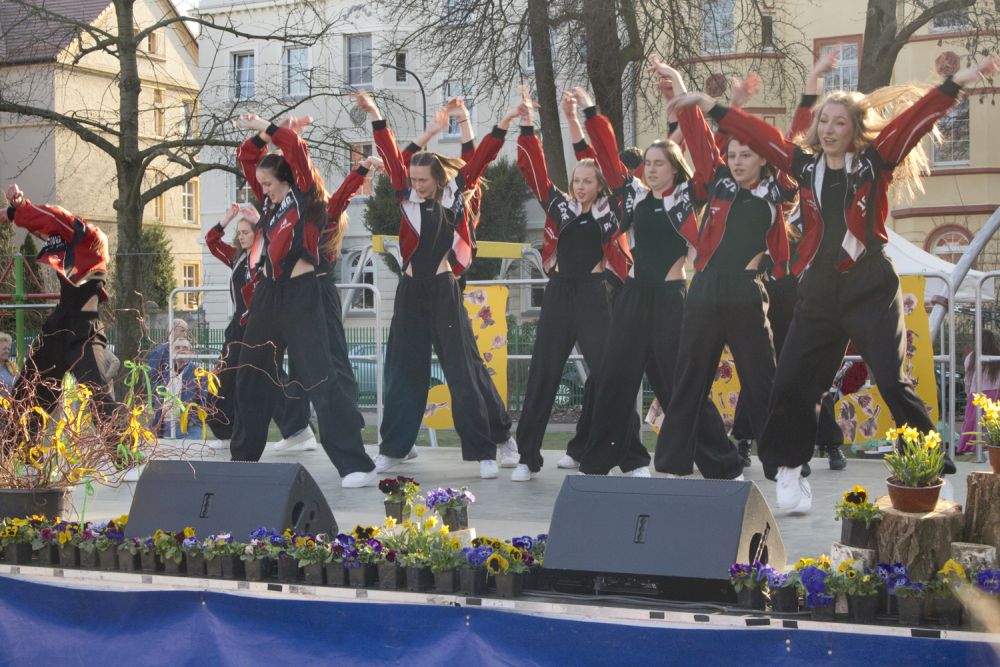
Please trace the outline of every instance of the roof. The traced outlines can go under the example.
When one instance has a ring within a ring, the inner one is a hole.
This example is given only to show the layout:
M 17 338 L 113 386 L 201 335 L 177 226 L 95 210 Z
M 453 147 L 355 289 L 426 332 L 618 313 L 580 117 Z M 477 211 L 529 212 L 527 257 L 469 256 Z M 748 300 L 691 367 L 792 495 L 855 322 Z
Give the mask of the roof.
M 0 4 L 0 64 L 4 65 L 54 61 L 57 57 L 71 42 L 78 33 L 78 27 L 74 23 L 92 24 L 110 4 L 112 0 L 23 0 L 3 0 Z M 55 17 L 45 17 L 44 11 L 70 20 L 66 22 Z M 44 12 L 35 11 L 26 4 L 41 8 Z

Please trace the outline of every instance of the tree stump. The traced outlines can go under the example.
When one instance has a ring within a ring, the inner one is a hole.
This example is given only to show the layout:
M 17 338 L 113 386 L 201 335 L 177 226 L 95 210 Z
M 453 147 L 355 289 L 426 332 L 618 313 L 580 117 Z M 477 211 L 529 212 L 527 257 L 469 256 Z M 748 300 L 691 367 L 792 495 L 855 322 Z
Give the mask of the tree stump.
M 967 478 L 967 510 L 965 516 L 965 541 L 993 546 L 1000 550 L 1000 475 L 984 472 L 971 472 Z
M 956 542 L 951 545 L 951 558 L 957 562 L 969 573 L 974 573 L 988 568 L 991 569 L 997 566 L 997 549 L 989 545 L 970 543 Z
M 832 566 L 835 571 L 844 561 L 853 561 L 863 565 L 868 568 L 874 570 L 877 563 L 875 550 L 848 546 L 835 541 L 831 547 L 830 557 Z
M 964 521 L 960 504 L 940 499 L 934 511 L 926 513 L 911 513 L 901 512 L 893 508 L 888 496 L 878 497 L 876 502 L 883 515 L 883 520 L 877 525 L 876 540 L 878 560 L 885 563 L 901 563 L 908 568 L 910 578 L 914 580 L 928 580 L 951 556 L 951 542 L 962 540 Z

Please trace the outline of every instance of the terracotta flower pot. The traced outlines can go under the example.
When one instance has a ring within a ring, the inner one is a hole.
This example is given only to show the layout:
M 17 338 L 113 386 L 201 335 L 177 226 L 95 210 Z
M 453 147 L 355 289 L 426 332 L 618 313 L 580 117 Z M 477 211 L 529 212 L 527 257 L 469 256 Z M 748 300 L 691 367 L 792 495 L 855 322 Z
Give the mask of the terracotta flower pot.
M 898 485 L 887 479 L 887 483 L 890 500 L 894 508 L 902 512 L 915 513 L 925 513 L 933 511 L 937 504 L 940 492 L 944 484 L 943 479 L 933 486 L 923 487 L 909 487 Z
M 1000 474 L 1000 446 L 987 445 L 988 461 L 994 474 Z
M 841 537 L 840 542 L 847 546 L 858 548 L 871 549 L 875 549 L 875 537 L 877 522 L 872 522 L 871 526 L 867 526 L 863 520 L 851 519 L 843 519 L 841 525 Z
M 378 564 L 378 583 L 380 589 L 389 590 L 398 590 L 405 587 L 405 569 L 401 567 L 396 563 L 383 561 Z

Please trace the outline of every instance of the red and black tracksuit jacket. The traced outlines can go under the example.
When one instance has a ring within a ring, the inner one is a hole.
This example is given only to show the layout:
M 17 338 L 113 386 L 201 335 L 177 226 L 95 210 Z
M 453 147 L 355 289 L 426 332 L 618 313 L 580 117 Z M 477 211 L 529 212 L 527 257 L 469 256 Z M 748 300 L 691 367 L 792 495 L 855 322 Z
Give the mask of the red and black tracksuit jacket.
M 84 283 L 91 280 L 107 281 L 109 256 L 107 237 L 99 228 L 64 209 L 54 205 L 35 205 L 26 198 L 20 206 L 7 208 L 8 219 L 46 242 L 35 259 L 37 263 L 52 268 L 63 284 L 72 287 L 79 287 Z M 107 301 L 107 294 L 101 289 L 100 300 Z
M 889 242 L 884 223 L 888 213 L 888 192 L 895 168 L 931 129 L 936 122 L 945 116 L 956 102 L 960 87 L 949 79 L 897 116 L 882 130 L 871 144 L 858 153 L 848 153 L 845 158 L 848 200 L 845 207 L 847 230 L 842 243 L 841 258 L 837 265 L 839 272 L 847 271 L 863 256 L 870 245 L 881 246 Z M 739 110 L 718 105 L 709 113 L 718 121 L 720 130 L 738 137 L 777 168 L 790 174 L 799 184 L 802 221 L 802 238 L 791 258 L 790 271 L 798 276 L 809 266 L 821 244 L 824 228 L 819 202 L 826 165 L 822 152 L 811 152 L 788 140 L 773 126 Z
M 453 273 L 459 277 L 468 267 L 473 259 L 473 220 L 475 216 L 465 195 L 466 191 L 474 191 L 485 169 L 497 156 L 503 144 L 506 132 L 498 127 L 483 139 L 473 154 L 473 159 L 462 167 L 457 176 L 447 184 L 440 203 L 443 208 L 451 212 L 448 218 L 454 229 L 454 238 L 449 256 Z M 396 193 L 402 212 L 399 237 L 404 273 L 419 243 L 421 219 L 420 205 L 424 200 L 409 187 L 409 159 L 400 152 L 393 133 L 384 120 L 373 122 L 376 146 Z

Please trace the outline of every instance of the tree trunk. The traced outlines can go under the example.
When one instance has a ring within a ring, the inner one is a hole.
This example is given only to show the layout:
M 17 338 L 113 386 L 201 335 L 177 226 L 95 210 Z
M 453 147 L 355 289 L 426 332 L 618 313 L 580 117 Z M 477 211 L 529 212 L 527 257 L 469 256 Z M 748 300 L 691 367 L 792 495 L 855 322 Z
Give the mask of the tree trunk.
M 141 87 L 136 56 L 136 41 L 129 28 L 134 25 L 133 6 L 131 0 L 114 0 L 119 30 L 118 48 L 121 71 L 118 79 L 120 99 L 120 123 L 121 133 L 116 164 L 118 184 L 118 198 L 115 204 L 118 235 L 118 254 L 114 267 L 116 326 L 115 337 L 117 356 L 123 361 L 136 359 L 142 337 L 140 322 L 141 312 L 141 300 L 138 294 L 140 272 L 142 267 L 140 253 L 143 204 L 141 199 L 143 170 L 139 154 L 139 96 Z
M 896 0 L 868 0 L 862 55 L 858 71 L 858 90 L 866 94 L 891 82 L 894 65 L 902 45 L 895 44 L 899 29 L 896 18 L 897 4 Z
M 992 546 L 1000 550 L 1000 476 L 989 472 L 974 471 L 970 473 L 967 479 L 967 507 L 965 515 L 965 541 Z
M 883 516 L 877 527 L 877 552 L 879 562 L 900 563 L 908 567 L 911 579 L 916 581 L 929 579 L 951 556 L 951 543 L 962 539 L 964 524 L 961 506 L 951 501 L 940 500 L 935 511 L 923 514 L 902 512 L 893 508 L 887 495 L 876 500 Z
M 621 81 L 624 65 L 621 59 L 622 46 L 616 25 L 616 16 L 613 9 L 609 12 L 609 3 L 605 0 L 583 0 L 584 41 L 587 50 L 586 57 L 587 73 L 598 109 L 608 118 L 614 129 L 618 145 L 624 147 L 623 121 L 624 117 Z
M 548 2 L 544 0 L 527 0 L 528 26 L 534 64 L 534 73 L 539 106 L 538 114 L 542 132 L 544 136 L 543 147 L 549 178 L 558 187 L 566 189 L 568 183 L 559 112 L 559 98 L 557 94 L 549 31 Z

